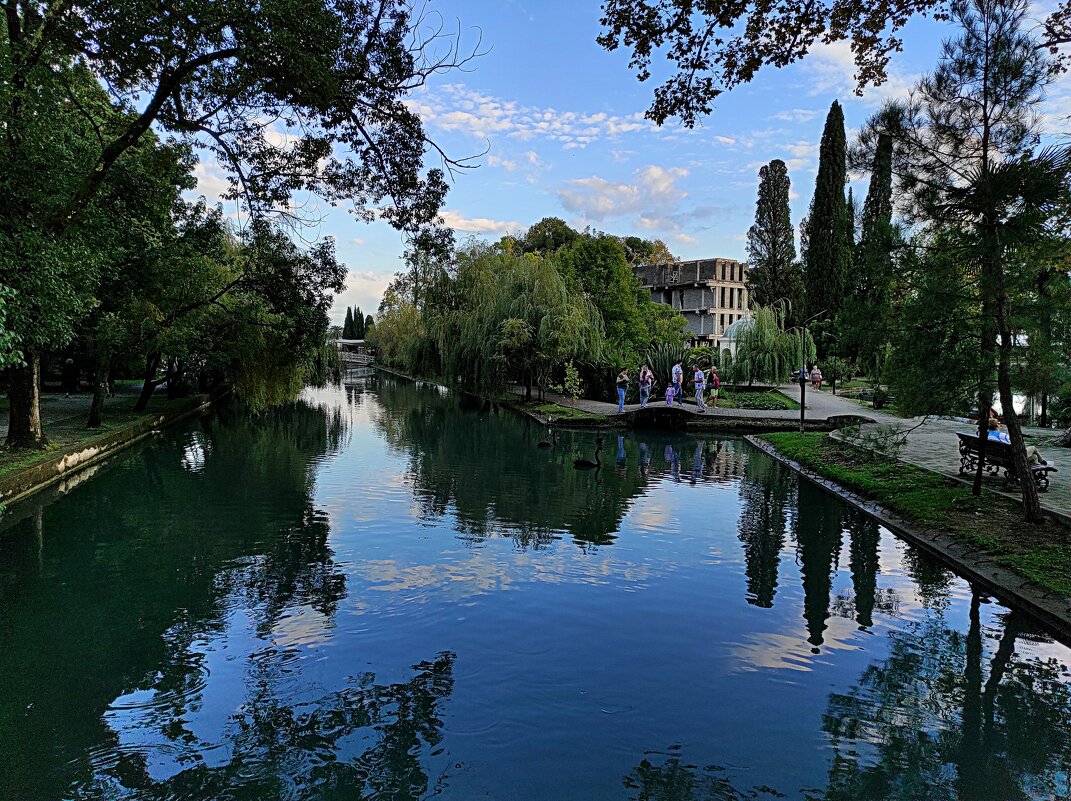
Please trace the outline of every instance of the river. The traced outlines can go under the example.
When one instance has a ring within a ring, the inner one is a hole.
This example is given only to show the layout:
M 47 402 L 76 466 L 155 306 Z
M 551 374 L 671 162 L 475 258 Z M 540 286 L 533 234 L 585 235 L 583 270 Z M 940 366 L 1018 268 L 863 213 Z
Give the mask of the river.
M 562 431 L 557 449 L 536 448 L 546 431 L 514 413 L 424 384 L 384 376 L 306 393 L 295 404 L 255 417 L 231 406 L 134 446 L 63 497 L 43 497 L 9 509 L 0 538 L 0 800 L 73 799 L 429 799 L 714 801 L 724 799 L 1042 800 L 1071 796 L 1071 650 L 882 528 L 737 439 L 665 433 L 607 433 L 599 471 L 574 471 L 572 459 L 593 457 L 594 433 Z

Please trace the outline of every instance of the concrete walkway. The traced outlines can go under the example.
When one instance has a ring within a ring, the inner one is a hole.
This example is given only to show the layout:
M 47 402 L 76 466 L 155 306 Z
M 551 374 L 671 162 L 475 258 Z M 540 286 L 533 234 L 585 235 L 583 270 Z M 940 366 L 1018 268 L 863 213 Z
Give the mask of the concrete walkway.
M 85 390 L 67 397 L 61 392 L 42 392 L 40 410 L 43 427 L 47 437 L 49 427 L 59 423 L 66 423 L 77 420 L 85 420 L 88 416 L 93 394 Z M 117 384 L 115 397 L 105 399 L 105 412 L 118 408 L 129 409 L 140 393 L 142 384 Z M 6 437 L 9 423 L 9 418 L 6 408 L 0 416 L 0 438 Z
M 808 390 L 806 419 L 824 421 L 832 416 L 852 415 L 865 417 L 877 422 L 897 421 L 898 418 L 868 410 L 853 402 L 829 395 L 829 402 L 822 399 L 829 394 L 821 391 L 813 393 Z M 690 395 L 686 392 L 684 396 L 685 404 L 682 410 L 698 417 L 720 417 L 738 419 L 753 419 L 798 421 L 801 416 L 798 410 L 767 410 L 727 409 L 708 405 L 705 413 L 699 413 L 694 403 L 694 392 Z M 618 415 L 618 407 L 616 403 L 584 399 L 573 400 L 562 395 L 548 391 L 543 394 L 547 401 L 593 413 L 602 414 L 613 417 Z M 799 387 L 795 386 L 795 395 L 791 386 L 779 387 L 780 392 L 799 403 Z M 665 406 L 663 393 L 650 399 L 649 407 Z M 639 403 L 624 404 L 625 414 L 641 408 Z M 524 388 L 516 385 L 512 389 L 515 394 L 524 395 Z
M 867 417 L 880 424 L 892 424 L 900 422 L 901 418 L 869 408 L 853 401 L 833 394 L 827 390 L 812 390 L 809 386 L 806 392 L 807 415 L 816 419 L 825 419 L 831 416 L 846 415 L 861 415 Z M 780 392 L 799 404 L 801 399 L 801 390 L 798 383 L 783 384 L 778 388 Z

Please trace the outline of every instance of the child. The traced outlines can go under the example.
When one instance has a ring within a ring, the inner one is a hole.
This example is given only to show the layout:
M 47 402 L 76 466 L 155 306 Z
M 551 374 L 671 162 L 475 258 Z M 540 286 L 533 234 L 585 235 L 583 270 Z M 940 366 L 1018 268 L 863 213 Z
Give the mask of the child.
M 671 407 L 676 396 L 676 387 L 674 383 L 669 383 L 666 388 L 665 397 L 666 405 Z

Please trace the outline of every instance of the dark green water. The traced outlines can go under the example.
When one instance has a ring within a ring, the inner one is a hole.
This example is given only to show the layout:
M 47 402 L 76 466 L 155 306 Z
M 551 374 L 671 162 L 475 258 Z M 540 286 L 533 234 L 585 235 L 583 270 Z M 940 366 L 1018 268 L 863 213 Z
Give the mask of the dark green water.
M 0 541 L 0 799 L 644 799 L 664 801 L 731 799 L 1056 799 L 1071 796 L 1071 651 L 921 554 L 739 441 L 652 434 L 609 436 L 599 472 L 574 472 L 572 458 L 591 455 L 593 435 L 565 433 L 554 452 L 534 447 L 545 434 L 524 419 L 426 388 L 382 378 L 343 389 L 310 392 L 295 406 L 254 420 L 231 409 L 159 435 L 123 455 L 63 497 L 10 509 Z

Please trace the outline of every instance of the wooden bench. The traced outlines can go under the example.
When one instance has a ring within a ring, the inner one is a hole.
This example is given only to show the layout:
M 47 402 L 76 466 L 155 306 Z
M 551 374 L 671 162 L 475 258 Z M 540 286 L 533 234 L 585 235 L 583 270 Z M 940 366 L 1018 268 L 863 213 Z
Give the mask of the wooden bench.
M 1012 445 L 996 440 L 990 439 L 986 441 L 985 470 L 993 475 L 998 475 L 1003 469 L 1005 484 L 1018 480 L 1014 466 Z M 959 471 L 961 475 L 972 474 L 977 470 L 980 440 L 975 433 L 956 432 L 959 442 L 960 466 Z M 1048 474 L 1057 470 L 1053 465 L 1030 463 L 1033 482 L 1040 493 L 1046 491 L 1049 486 Z

